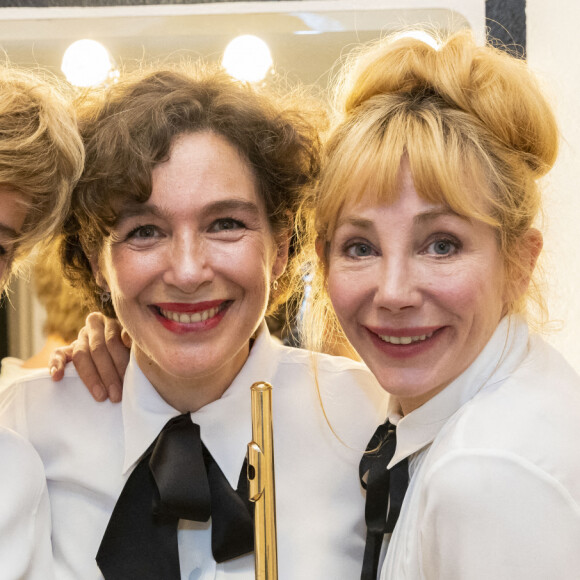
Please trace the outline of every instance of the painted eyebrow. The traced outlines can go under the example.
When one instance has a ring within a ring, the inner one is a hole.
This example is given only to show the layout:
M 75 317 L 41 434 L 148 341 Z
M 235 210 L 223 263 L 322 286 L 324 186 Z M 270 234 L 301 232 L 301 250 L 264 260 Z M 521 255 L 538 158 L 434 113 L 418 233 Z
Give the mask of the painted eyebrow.
M 449 208 L 435 208 L 437 209 L 427 210 L 416 215 L 413 220 L 415 225 L 421 225 L 428 222 L 433 221 L 441 217 L 452 217 L 459 218 L 465 221 L 469 221 L 468 217 L 461 215 Z
M 414 225 L 421 225 L 430 221 L 433 221 L 441 217 L 456 217 L 469 222 L 469 219 L 448 208 L 435 208 L 437 209 L 427 210 L 416 215 L 413 219 Z M 354 216 L 351 216 L 346 218 L 341 219 L 337 222 L 336 229 L 346 224 L 362 229 L 369 229 L 374 226 L 374 222 L 366 218 Z
M 235 199 L 226 199 L 214 202 L 203 207 L 201 214 L 204 217 L 217 213 L 225 213 L 233 211 L 242 211 L 258 217 L 260 211 L 258 207 L 255 203 L 243 200 Z M 158 206 L 147 203 L 131 203 L 126 205 L 120 212 L 116 221 L 117 224 L 124 220 L 134 217 L 147 216 L 162 218 L 164 217 L 164 210 Z
M 336 230 L 345 225 L 350 225 L 358 228 L 365 229 L 370 229 L 373 225 L 373 221 L 362 217 L 350 216 L 350 217 L 338 219 L 335 229 Z
M 204 215 L 210 215 L 214 213 L 225 213 L 233 211 L 240 211 L 251 214 L 254 216 L 259 216 L 260 212 L 258 205 L 253 202 L 237 199 L 225 199 L 227 200 L 222 200 L 209 204 L 203 208 L 202 213 Z

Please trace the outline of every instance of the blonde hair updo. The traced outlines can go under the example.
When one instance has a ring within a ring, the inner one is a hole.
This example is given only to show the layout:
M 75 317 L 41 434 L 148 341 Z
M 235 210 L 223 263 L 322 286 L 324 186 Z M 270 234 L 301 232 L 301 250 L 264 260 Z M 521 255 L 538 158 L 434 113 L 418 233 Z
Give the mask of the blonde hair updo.
M 471 33 L 466 31 L 452 35 L 436 49 L 415 38 L 386 39 L 360 53 L 346 69 L 335 100 L 336 122 L 327 142 L 320 185 L 305 207 L 310 226 L 307 245 L 314 268 L 305 341 L 313 348 L 321 348 L 324 336 L 338 336 L 339 341 L 344 339 L 325 288 L 325 259 L 317 260 L 313 253 L 315 239 L 326 244 L 331 240 L 340 212 L 346 201 L 358 202 L 363 196 L 371 201 L 391 203 L 398 195 L 398 181 L 402 157 L 406 156 L 418 195 L 430 203 L 446 205 L 458 214 L 485 222 L 496 229 L 499 249 L 504 261 L 508 283 L 517 281 L 529 267 L 529 259 L 516 249 L 540 212 L 541 197 L 537 181 L 554 165 L 558 150 L 559 135 L 554 115 L 535 78 L 524 62 L 497 48 L 477 45 Z M 524 297 L 515 292 L 506 305 L 508 312 L 524 312 L 530 295 L 543 308 L 542 298 L 533 283 Z

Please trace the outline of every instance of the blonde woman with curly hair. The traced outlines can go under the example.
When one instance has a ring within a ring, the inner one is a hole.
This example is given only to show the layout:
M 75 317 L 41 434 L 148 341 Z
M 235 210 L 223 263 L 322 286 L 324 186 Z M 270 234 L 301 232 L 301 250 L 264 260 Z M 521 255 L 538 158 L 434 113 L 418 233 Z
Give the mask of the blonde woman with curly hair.
M 70 107 L 56 84 L 20 70 L 2 67 L 0 73 L 0 286 L 3 291 L 17 265 L 39 241 L 49 238 L 58 230 L 69 207 L 71 190 L 81 172 L 84 158 L 83 148 Z M 47 580 L 53 577 L 52 554 L 50 539 L 50 512 L 42 462 L 30 444 L 13 431 L 0 429 L 0 497 L 0 566 L 2 577 L 8 580 L 25 579 Z
M 377 430 L 360 465 L 361 482 L 366 489 L 367 542 L 362 579 L 509 580 L 576 579 L 580 565 L 580 463 L 576 447 L 580 434 L 580 379 L 563 357 L 529 329 L 533 312 L 545 312 L 534 269 L 542 247 L 542 235 L 534 225 L 542 204 L 538 181 L 555 164 L 559 137 L 554 115 L 526 63 L 490 46 L 477 46 L 468 32 L 453 35 L 437 49 L 408 37 L 382 42 L 360 55 L 349 70 L 337 103 L 339 116 L 326 147 L 320 186 L 311 200 L 313 245 L 317 252 L 309 316 L 311 344 L 320 344 L 328 334 L 346 338 L 391 397 L 387 422 Z

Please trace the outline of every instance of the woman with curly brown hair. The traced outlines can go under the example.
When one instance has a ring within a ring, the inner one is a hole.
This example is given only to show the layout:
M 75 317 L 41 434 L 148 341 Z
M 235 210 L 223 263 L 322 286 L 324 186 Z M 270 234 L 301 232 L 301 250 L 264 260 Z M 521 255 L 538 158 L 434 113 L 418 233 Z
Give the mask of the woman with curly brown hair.
M 281 578 L 351 578 L 357 574 L 364 547 L 363 500 L 355 473 L 359 450 L 380 420 L 380 390 L 363 365 L 345 359 L 338 363 L 326 356 L 317 357 L 319 395 L 311 372 L 312 354 L 280 345 L 270 337 L 263 316 L 284 299 L 287 290 L 284 278 L 294 214 L 319 173 L 317 127 L 305 118 L 303 102 L 279 98 L 235 81 L 217 69 L 141 71 L 123 79 L 78 107 L 79 124 L 86 151 L 86 167 L 73 196 L 72 208 L 65 227 L 63 258 L 68 274 L 98 310 L 117 318 L 132 339 L 131 359 L 123 383 L 124 395 L 121 405 L 94 402 L 73 371 L 58 385 L 47 374 L 16 383 L 8 393 L 1 421 L 27 436 L 42 456 L 47 476 L 53 516 L 53 545 L 59 578 L 156 578 L 254 578 L 252 513 L 248 505 L 245 455 L 251 437 L 250 386 L 258 380 L 273 384 L 279 573 Z M 187 438 L 186 449 L 197 452 L 167 473 L 174 443 L 174 435 Z M 349 446 L 344 446 L 333 434 L 317 401 L 320 394 L 333 427 Z M 180 489 L 180 475 L 188 478 Z

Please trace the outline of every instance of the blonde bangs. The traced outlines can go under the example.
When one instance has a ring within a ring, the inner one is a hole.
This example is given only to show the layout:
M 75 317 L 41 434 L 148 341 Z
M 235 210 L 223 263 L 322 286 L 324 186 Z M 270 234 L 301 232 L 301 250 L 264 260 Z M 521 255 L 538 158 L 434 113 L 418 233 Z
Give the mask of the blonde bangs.
M 317 230 L 320 237 L 328 239 L 332 236 L 341 211 L 346 202 L 357 204 L 364 199 L 374 203 L 392 203 L 398 194 L 399 175 L 401 160 L 405 152 L 404 131 L 391 130 L 403 119 L 390 119 L 389 131 L 385 131 L 384 120 L 377 116 L 361 116 L 344 125 L 334 135 L 327 147 L 327 156 L 318 192 L 316 211 Z
M 465 134 L 454 130 L 453 124 L 443 128 L 436 118 L 424 119 L 411 119 L 406 144 L 406 152 L 414 185 L 419 196 L 426 201 L 435 205 L 446 206 L 459 215 L 481 221 L 493 227 L 499 227 L 499 221 L 493 216 L 494 194 L 489 188 L 489 172 L 482 168 L 486 155 L 481 153 L 474 142 L 465 138 Z
M 396 201 L 400 187 L 400 168 L 404 156 L 408 159 L 413 182 L 419 196 L 429 203 L 448 207 L 459 215 L 482 221 L 493 227 L 500 226 L 493 210 L 495 195 L 488 186 L 496 181 L 490 174 L 493 168 L 486 162 L 488 155 L 477 138 L 475 129 L 465 122 L 464 115 L 456 111 L 436 112 L 398 107 L 385 116 L 384 103 L 367 109 L 362 114 L 355 115 L 334 134 L 327 147 L 327 160 L 320 184 L 316 210 L 318 235 L 326 240 L 332 237 L 339 215 L 347 200 L 351 204 L 358 204 L 364 199 L 369 204 L 390 204 Z

